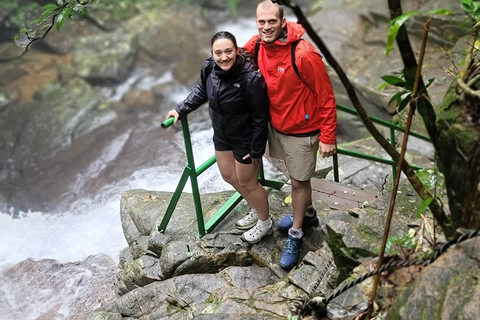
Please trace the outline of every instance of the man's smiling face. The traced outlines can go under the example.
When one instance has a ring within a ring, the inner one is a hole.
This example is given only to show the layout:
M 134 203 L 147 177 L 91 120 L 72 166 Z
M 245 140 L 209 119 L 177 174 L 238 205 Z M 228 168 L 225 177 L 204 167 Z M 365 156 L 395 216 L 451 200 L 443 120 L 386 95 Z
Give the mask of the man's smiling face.
M 256 21 L 259 34 L 263 41 L 267 43 L 272 43 L 280 37 L 286 24 L 286 18 L 280 18 L 280 14 L 278 8 L 275 6 L 261 7 L 261 6 L 257 8 L 257 14 Z

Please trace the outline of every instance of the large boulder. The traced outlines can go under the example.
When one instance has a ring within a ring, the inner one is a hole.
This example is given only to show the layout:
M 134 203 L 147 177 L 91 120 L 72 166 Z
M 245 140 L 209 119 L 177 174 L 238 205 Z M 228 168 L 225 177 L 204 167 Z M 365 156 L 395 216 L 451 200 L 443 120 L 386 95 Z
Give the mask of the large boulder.
M 75 42 L 75 55 L 74 64 L 78 75 L 93 83 L 101 84 L 116 83 L 121 82 L 126 79 L 130 72 L 133 64 L 137 49 L 136 39 L 121 30 L 113 32 L 88 35 L 80 38 Z
M 470 320 L 477 319 L 480 312 L 480 306 L 478 302 L 480 297 L 480 285 L 478 280 L 480 276 L 480 242 L 477 237 L 455 246 L 450 249 L 431 265 L 423 269 L 421 276 L 398 297 L 388 314 L 386 319 L 390 320 L 413 319 L 432 319 L 437 318 L 447 320 L 453 319 Z

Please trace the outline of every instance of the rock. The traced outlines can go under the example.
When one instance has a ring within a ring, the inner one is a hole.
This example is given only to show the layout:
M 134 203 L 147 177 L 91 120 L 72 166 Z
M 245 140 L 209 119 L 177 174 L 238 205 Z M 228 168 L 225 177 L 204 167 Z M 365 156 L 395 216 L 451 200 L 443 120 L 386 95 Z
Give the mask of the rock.
M 478 302 L 480 295 L 480 286 L 478 280 L 480 276 L 480 244 L 478 237 L 468 240 L 450 248 L 433 263 L 424 269 L 421 274 L 396 300 L 386 318 L 388 320 L 432 318 L 436 317 L 447 320 L 452 319 L 476 319 L 480 313 L 480 306 Z
M 136 40 L 120 30 L 112 33 L 97 34 L 80 37 L 75 43 L 75 51 L 74 64 L 78 75 L 95 84 L 109 84 L 121 82 L 127 78 L 133 64 L 137 48 L 137 44 Z
M 98 308 L 103 304 L 111 303 L 115 299 L 114 274 L 116 267 L 116 262 L 104 255 L 95 255 L 78 262 L 61 263 L 52 259 L 44 259 L 37 261 L 30 259 L 24 261 L 2 271 L 2 279 L 9 279 L 7 283 L 2 284 L 0 290 L 3 294 L 8 284 L 8 299 L 0 293 L 0 307 L 3 311 L 12 309 L 6 304 L 16 300 L 15 310 L 23 312 L 27 309 L 29 315 L 39 319 L 43 317 L 53 319 L 63 318 L 65 310 L 71 310 L 72 319 L 77 320 L 94 309 Z M 31 301 L 39 303 L 45 303 L 50 302 L 51 310 L 46 310 L 39 308 L 32 308 Z M 14 313 L 1 315 L 5 318 L 17 318 Z

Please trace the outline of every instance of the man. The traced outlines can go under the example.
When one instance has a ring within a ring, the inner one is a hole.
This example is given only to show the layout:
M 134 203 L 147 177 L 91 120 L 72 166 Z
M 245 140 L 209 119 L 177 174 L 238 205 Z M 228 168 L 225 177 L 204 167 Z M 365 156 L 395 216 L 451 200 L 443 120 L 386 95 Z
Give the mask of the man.
M 257 55 L 258 66 L 266 81 L 270 103 L 271 125 L 269 132 L 269 148 L 270 156 L 284 160 L 291 180 L 292 194 L 293 214 L 282 218 L 279 222 L 279 229 L 288 230 L 288 236 L 279 264 L 288 270 L 297 263 L 303 234 L 302 226 L 319 223 L 312 205 L 310 178 L 315 174 L 317 149 L 323 158 L 331 156 L 336 152 L 336 104 L 332 86 L 320 53 L 306 40 L 301 39 L 305 31 L 300 24 L 285 21 L 282 7 L 268 0 L 260 3 L 257 8 L 256 19 L 259 36 L 252 37 L 243 48 Z M 294 54 L 292 54 L 292 44 L 297 45 Z M 295 64 L 291 61 L 295 56 Z M 296 65 L 298 74 L 295 70 Z

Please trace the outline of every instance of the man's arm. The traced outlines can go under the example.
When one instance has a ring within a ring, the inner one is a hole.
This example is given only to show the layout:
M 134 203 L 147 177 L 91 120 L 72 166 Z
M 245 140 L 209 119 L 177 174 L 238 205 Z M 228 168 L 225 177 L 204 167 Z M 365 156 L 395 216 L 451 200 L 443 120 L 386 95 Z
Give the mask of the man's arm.
M 318 104 L 320 120 L 320 128 L 321 133 L 320 140 L 319 151 L 323 158 L 324 157 L 332 156 L 336 149 L 336 129 L 337 123 L 335 98 L 331 82 L 321 56 L 317 51 L 309 50 L 299 59 L 297 59 L 297 65 L 302 78 L 316 94 L 316 99 Z

